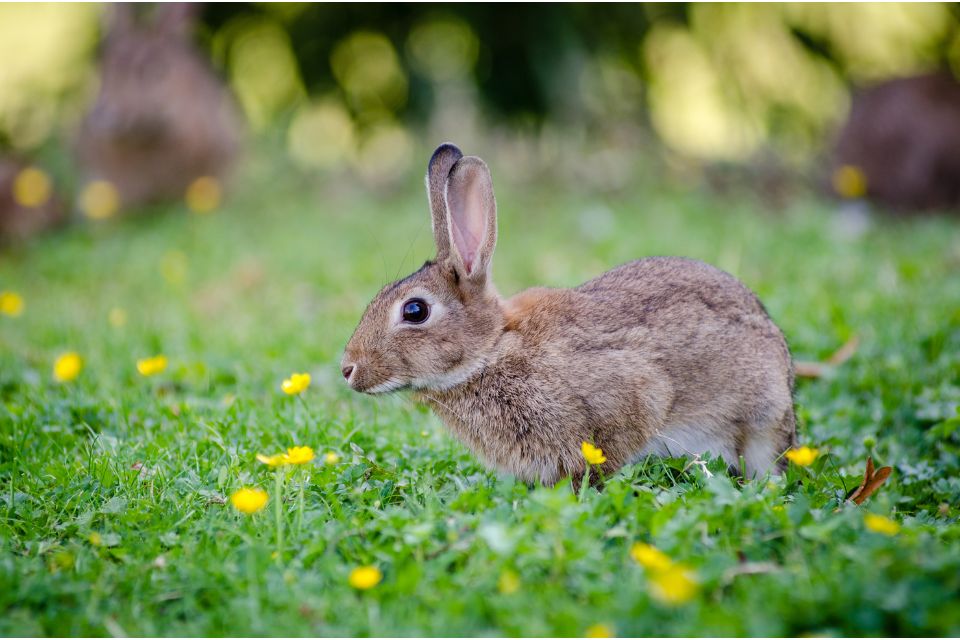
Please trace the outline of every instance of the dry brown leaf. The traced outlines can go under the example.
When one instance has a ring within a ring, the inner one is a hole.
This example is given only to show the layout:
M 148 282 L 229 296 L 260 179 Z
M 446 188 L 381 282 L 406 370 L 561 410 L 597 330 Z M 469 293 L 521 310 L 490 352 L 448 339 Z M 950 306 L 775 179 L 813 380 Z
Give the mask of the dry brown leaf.
M 835 352 L 823 362 L 805 361 L 797 361 L 794 363 L 795 375 L 802 378 L 820 378 L 831 368 L 840 366 L 852 357 L 856 351 L 859 345 L 859 337 L 855 334 Z
M 892 468 L 888 466 L 874 471 L 874 467 L 872 457 L 868 457 L 863 481 L 860 485 L 847 499 L 858 505 L 862 504 L 868 498 L 888 479 L 892 472 Z

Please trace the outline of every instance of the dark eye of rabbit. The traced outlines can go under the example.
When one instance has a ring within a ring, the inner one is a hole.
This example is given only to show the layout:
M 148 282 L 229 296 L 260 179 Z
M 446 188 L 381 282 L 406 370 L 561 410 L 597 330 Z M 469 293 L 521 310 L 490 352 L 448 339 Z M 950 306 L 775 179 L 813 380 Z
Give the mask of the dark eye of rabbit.
M 407 300 L 403 305 L 402 314 L 403 320 L 408 323 L 417 324 L 423 323 L 429 316 L 429 306 L 426 301 L 418 298 Z

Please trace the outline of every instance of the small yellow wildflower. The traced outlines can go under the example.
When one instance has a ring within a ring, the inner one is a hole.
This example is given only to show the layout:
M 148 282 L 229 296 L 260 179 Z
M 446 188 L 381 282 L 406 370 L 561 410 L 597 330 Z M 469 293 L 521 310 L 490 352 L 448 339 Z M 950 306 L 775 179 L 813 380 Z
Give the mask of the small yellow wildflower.
M 585 441 L 581 443 L 581 448 L 583 456 L 589 464 L 597 465 L 606 462 L 606 458 L 601 449 Z
M 886 517 L 875 514 L 867 514 L 864 519 L 865 526 L 868 530 L 888 536 L 895 536 L 900 530 L 900 525 L 896 522 Z
M 233 506 L 239 511 L 248 515 L 253 514 L 263 509 L 268 500 L 268 495 L 264 490 L 257 488 L 242 488 L 231 495 L 230 500 Z
M 309 386 L 311 381 L 311 377 L 309 373 L 295 373 L 283 381 L 281 387 L 282 391 L 288 395 L 294 395 L 299 394 L 306 390 Z
M 376 566 L 363 566 L 355 568 L 350 572 L 348 580 L 351 587 L 362 590 L 366 590 L 374 587 L 381 582 L 383 576 L 381 571 Z
M 18 317 L 23 313 L 24 307 L 24 300 L 18 293 L 10 291 L 2 291 L 0 294 L 0 314 L 12 317 Z
M 310 446 L 295 446 L 288 449 L 285 455 L 287 464 L 291 464 L 298 465 L 307 463 L 313 460 L 315 456 L 314 451 Z
M 211 212 L 218 208 L 221 202 L 222 193 L 219 181 L 215 177 L 203 176 L 194 180 L 188 187 L 185 194 L 185 200 L 187 205 L 193 212 L 202 214 Z
M 313 460 L 315 456 L 312 448 L 307 446 L 295 446 L 290 448 L 284 453 L 275 454 L 268 456 L 264 454 L 257 454 L 256 459 L 262 463 L 272 467 L 288 465 L 297 465 L 304 464 Z
M 53 370 L 53 377 L 58 382 L 69 382 L 75 380 L 80 373 L 83 367 L 83 363 L 81 357 L 75 352 L 68 352 L 61 355 L 55 360 Z
M 698 585 L 689 571 L 683 566 L 679 564 L 673 564 L 666 570 L 650 572 L 649 579 L 651 595 L 661 603 L 669 605 L 679 605 L 687 602 L 694 598 L 698 590 Z
M 669 569 L 673 564 L 672 560 L 660 550 L 653 546 L 645 543 L 638 542 L 633 545 L 630 550 L 630 555 L 635 561 L 646 569 L 657 571 L 661 571 Z
M 819 455 L 819 450 L 815 448 L 811 448 L 807 446 L 802 446 L 804 447 L 789 449 L 785 454 L 786 458 L 798 466 L 810 466 Z
M 80 196 L 80 207 L 89 219 L 100 220 L 112 217 L 118 210 L 120 206 L 120 196 L 115 186 L 106 180 L 96 180 L 86 185 Z
M 121 328 L 125 326 L 127 322 L 127 314 L 125 310 L 121 308 L 116 307 L 111 309 L 108 315 L 108 320 L 111 326 L 115 328 Z
M 510 569 L 505 569 L 499 577 L 497 585 L 499 593 L 506 595 L 510 595 L 517 592 L 521 586 L 521 580 L 518 574 Z
M 89 542 L 94 546 L 101 546 L 103 542 L 100 534 L 96 532 L 91 532 L 88 537 Z
M 834 188 L 838 195 L 847 199 L 851 199 L 863 197 L 866 193 L 867 189 L 867 180 L 865 174 L 859 167 L 852 165 L 843 165 L 833 172 L 832 180 Z
M 163 355 L 158 355 L 149 358 L 139 359 L 136 364 L 138 372 L 144 376 L 150 376 L 158 374 L 164 371 L 168 363 L 167 358 Z
M 19 172 L 15 179 L 13 186 L 13 196 L 15 201 L 23 207 L 34 208 L 44 205 L 49 200 L 52 190 L 51 180 L 45 172 L 35 167 L 28 167 Z
M 584 631 L 584 637 L 589 638 L 610 638 L 615 637 L 613 629 L 607 624 L 598 623 L 590 626 Z
M 257 454 L 256 458 L 258 461 L 271 467 L 286 465 L 287 463 L 286 455 L 282 453 L 279 453 L 268 456 L 263 454 Z
M 331 451 L 325 454 L 324 459 L 325 464 L 329 465 L 333 465 L 337 464 L 340 460 L 340 456 L 336 453 Z

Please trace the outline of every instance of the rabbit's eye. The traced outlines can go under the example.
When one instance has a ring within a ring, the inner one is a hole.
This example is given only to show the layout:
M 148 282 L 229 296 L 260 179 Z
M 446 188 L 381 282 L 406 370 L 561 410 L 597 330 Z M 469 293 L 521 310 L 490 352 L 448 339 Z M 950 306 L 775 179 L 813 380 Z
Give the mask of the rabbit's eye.
M 429 316 L 430 311 L 428 303 L 422 299 L 415 298 L 406 301 L 403 306 L 402 311 L 403 320 L 408 323 L 417 324 L 423 323 Z

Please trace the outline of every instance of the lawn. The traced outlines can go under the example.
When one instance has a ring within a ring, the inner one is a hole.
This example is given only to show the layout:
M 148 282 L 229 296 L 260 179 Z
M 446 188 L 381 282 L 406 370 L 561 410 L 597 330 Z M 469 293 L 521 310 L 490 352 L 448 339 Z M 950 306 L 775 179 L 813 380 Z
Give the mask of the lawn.
M 0 635 L 582 635 L 875 634 L 960 635 L 960 222 L 946 218 L 878 220 L 861 235 L 839 222 L 834 204 L 806 196 L 775 212 L 747 193 L 720 198 L 688 184 L 647 178 L 625 194 L 584 193 L 573 182 L 520 184 L 491 162 L 500 206 L 500 239 L 493 272 L 504 295 L 535 284 L 571 286 L 634 257 L 672 253 L 700 258 L 732 272 L 757 291 L 800 360 L 824 359 L 854 334 L 861 339 L 855 355 L 825 378 L 798 382 L 799 442 L 819 449 L 818 459 L 779 478 L 738 482 L 715 460 L 708 465 L 652 458 L 619 471 L 602 492 L 528 486 L 484 469 L 429 412 L 402 396 L 372 398 L 349 392 L 339 375 L 339 355 L 366 303 L 382 284 L 416 268 L 432 254 L 428 215 L 419 173 L 400 192 L 376 193 L 344 180 L 324 181 L 290 172 L 281 161 L 250 166 L 223 210 L 198 216 L 177 205 L 138 218 L 83 224 L 0 256 L 0 288 L 24 296 L 22 315 L 0 320 Z M 861 507 L 845 504 L 844 496 L 859 484 L 867 456 L 894 469 L 891 479 Z M 280 468 L 284 497 L 277 512 L 276 472 L 255 459 L 297 445 L 313 446 L 318 456 L 307 464 Z M 270 493 L 266 509 L 249 517 L 235 510 L 228 497 L 244 485 Z M 54 382 L 53 361 L 67 350 L 82 356 L 83 370 L 72 382 Z M 310 372 L 313 382 L 299 397 L 283 394 L 280 383 L 294 372 Z M 365 591 L 350 585 L 350 572 L 375 565 L 383 580 Z M 164 354 L 169 366 L 151 377 L 138 374 L 137 359 Z

